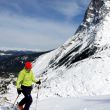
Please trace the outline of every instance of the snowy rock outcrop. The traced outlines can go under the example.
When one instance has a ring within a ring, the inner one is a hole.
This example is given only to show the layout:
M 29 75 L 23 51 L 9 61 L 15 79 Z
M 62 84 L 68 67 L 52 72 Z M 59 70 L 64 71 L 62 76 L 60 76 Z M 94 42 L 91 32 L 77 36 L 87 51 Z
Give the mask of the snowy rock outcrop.
M 60 47 L 57 49 L 51 52 L 39 57 L 34 63 L 34 65 L 33 70 L 37 73 L 35 74 L 41 73 L 44 77 L 48 77 L 47 78 L 46 82 L 42 84 L 42 87 L 40 91 L 40 96 L 41 98 L 53 96 L 69 97 L 74 96 L 95 95 L 100 95 L 109 94 L 110 92 L 110 68 L 109 70 L 110 64 L 110 13 L 110 0 L 92 0 L 90 3 L 88 8 L 85 14 L 84 20 L 83 21 L 77 30 L 74 36 L 71 38 Z

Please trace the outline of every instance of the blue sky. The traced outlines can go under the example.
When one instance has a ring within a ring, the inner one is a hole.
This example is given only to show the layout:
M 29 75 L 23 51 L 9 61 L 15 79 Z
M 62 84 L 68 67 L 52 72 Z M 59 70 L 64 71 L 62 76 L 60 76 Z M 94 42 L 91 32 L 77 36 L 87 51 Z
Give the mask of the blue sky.
M 74 35 L 74 33 L 80 24 L 83 19 L 85 11 L 90 1 L 91 0 L 0 0 L 0 48 L 12 48 L 27 49 L 44 50 L 48 50 L 56 48 L 61 45 L 67 40 Z

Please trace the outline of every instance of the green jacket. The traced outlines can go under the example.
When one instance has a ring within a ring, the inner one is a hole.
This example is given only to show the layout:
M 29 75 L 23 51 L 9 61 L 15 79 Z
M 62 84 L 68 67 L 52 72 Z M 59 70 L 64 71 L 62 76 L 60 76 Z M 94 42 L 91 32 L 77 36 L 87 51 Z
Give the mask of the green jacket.
M 16 82 L 17 88 L 20 88 L 22 86 L 20 85 L 28 86 L 26 87 L 31 86 L 32 86 L 33 82 L 36 83 L 38 81 L 35 79 L 34 72 L 33 74 L 32 70 L 28 71 L 24 68 L 19 74 Z

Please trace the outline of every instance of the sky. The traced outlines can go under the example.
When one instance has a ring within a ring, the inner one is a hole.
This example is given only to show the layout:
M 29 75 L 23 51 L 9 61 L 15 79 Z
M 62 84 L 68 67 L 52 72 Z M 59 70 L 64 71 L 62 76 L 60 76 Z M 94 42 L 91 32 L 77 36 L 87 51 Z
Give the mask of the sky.
M 5 48 L 12 49 L 10 48 L 20 49 L 24 49 L 43 50 L 49 50 L 54 49 L 60 46 L 64 43 L 71 37 L 72 37 L 83 19 L 86 8 L 87 10 L 88 5 L 90 2 L 90 0 L 0 0 L 0 48 Z

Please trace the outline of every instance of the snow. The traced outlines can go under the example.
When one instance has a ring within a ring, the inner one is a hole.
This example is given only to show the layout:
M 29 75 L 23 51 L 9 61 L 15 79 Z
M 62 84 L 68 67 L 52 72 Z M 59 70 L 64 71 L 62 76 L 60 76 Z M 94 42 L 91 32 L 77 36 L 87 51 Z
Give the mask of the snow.
M 105 6 L 109 9 L 110 5 L 110 1 L 108 0 L 105 2 Z
M 110 41 L 110 34 L 109 33 L 110 29 L 110 25 L 109 27 L 110 23 L 110 13 L 108 13 L 106 17 L 104 19 L 100 25 L 101 25 L 101 26 L 97 28 L 97 32 L 98 30 L 96 37 L 96 41 L 94 42 L 100 45 L 98 45 L 99 47 L 109 44 L 110 46 L 110 43 L 107 41 Z
M 44 76 L 47 77 L 46 83 L 42 85 L 42 87 L 40 95 L 40 99 L 44 99 L 48 97 L 54 97 L 58 96 L 63 97 L 75 97 L 86 96 L 105 95 L 109 94 L 110 88 L 110 71 L 109 67 L 110 63 L 110 36 L 109 32 L 110 28 L 110 5 L 108 0 L 106 0 L 103 6 L 100 8 L 99 12 L 99 23 L 94 24 L 91 20 L 91 25 L 89 26 L 85 29 L 77 33 L 59 48 L 49 53 L 42 56 L 34 62 L 34 64 L 33 71 L 37 74 L 42 74 L 45 70 L 45 72 Z M 71 65 L 70 64 L 70 68 L 66 68 L 64 64 L 56 69 L 55 70 L 56 66 L 55 65 L 52 69 L 50 62 L 51 61 L 53 61 L 53 63 L 57 63 L 69 53 L 71 53 L 69 56 L 71 61 L 71 58 L 74 58 L 75 55 L 82 53 L 85 49 L 90 48 L 93 46 L 97 46 L 97 50 L 94 54 L 94 55 L 82 60 Z M 80 47 L 77 51 L 71 52 L 75 49 L 79 46 Z M 90 20 L 90 17 L 87 17 L 86 20 Z
M 89 12 L 88 16 L 86 18 L 85 22 L 81 23 L 86 27 L 78 32 L 67 41 L 60 47 L 48 53 L 43 55 L 36 59 L 33 63 L 33 71 L 36 75 L 36 77 L 40 76 L 41 74 L 42 78 L 42 82 L 41 87 L 39 91 L 39 96 L 38 100 L 36 97 L 38 91 L 35 87 L 32 92 L 33 101 L 34 101 L 32 105 L 30 110 L 35 110 L 33 109 L 42 110 L 110 110 L 110 56 L 110 36 L 109 32 L 110 28 L 110 1 L 108 0 L 103 0 L 105 4 L 101 7 L 99 11 L 96 8 L 98 7 L 93 7 L 93 5 L 88 9 L 96 9 L 97 14 L 99 12 L 99 16 L 95 16 L 95 13 L 93 13 Z M 79 55 L 87 49 L 91 49 L 92 51 L 92 46 L 97 47 L 97 51 L 95 51 L 93 55 L 88 56 L 87 58 L 83 59 L 71 64 L 70 62 L 69 63 L 69 67 L 66 67 L 64 63 L 60 66 L 54 64 L 60 63 L 59 61 L 64 58 L 68 55 L 69 59 L 69 61 L 73 58 L 77 58 L 75 56 Z M 0 95 L 0 99 L 4 103 L 0 103 L 0 104 L 7 105 L 7 102 L 2 98 L 6 96 L 8 100 L 12 103 L 13 103 L 16 97 L 16 88 L 15 88 L 12 83 L 9 87 L 9 89 L 8 93 L 1 96 Z M 18 98 L 18 102 L 23 98 L 23 94 Z M 94 23 L 95 17 L 99 20 L 98 22 Z M 90 26 L 86 25 L 86 21 L 90 22 Z M 94 15 L 93 19 L 90 15 Z M 77 49 L 75 48 L 80 47 Z
M 0 56 L 11 55 L 13 54 L 10 54 L 0 53 Z
M 38 102 L 37 108 L 35 109 L 40 110 L 109 110 L 110 108 L 110 96 L 99 96 L 97 97 L 89 97 L 73 98 L 51 98 Z M 31 110 L 33 110 L 36 108 L 32 107 Z
M 35 75 L 39 75 L 39 73 L 41 73 L 46 69 L 44 68 L 48 68 L 49 62 L 50 64 L 51 59 L 54 59 L 55 55 L 58 54 L 59 51 L 55 51 L 57 50 L 53 51 L 49 53 L 42 55 L 35 61 L 33 62 L 37 62 L 33 64 L 33 68 L 31 69 L 37 74 Z M 47 59 L 48 59 L 48 60 L 47 61 Z
M 43 50 L 39 49 L 33 49 L 21 48 L 16 48 L 4 47 L 0 47 L 0 50 L 3 51 L 28 51 L 39 52 L 43 52 Z
M 109 49 L 107 52 L 108 56 L 109 57 L 103 56 L 103 58 L 98 58 L 98 57 L 104 53 L 105 53 L 105 51 L 100 53 L 100 54 L 95 55 L 90 58 L 84 60 L 74 64 L 71 69 L 66 70 L 63 66 L 55 71 L 53 72 L 52 72 L 53 70 L 48 71 L 47 78 L 48 76 L 48 79 L 45 85 L 47 87 L 41 89 L 39 98 L 44 99 L 47 97 L 56 97 L 57 95 L 61 97 L 68 97 L 72 96 L 76 97 L 85 96 L 83 95 L 89 96 L 102 95 L 109 94 L 110 90 L 110 71 L 109 67 L 110 63 L 110 54 Z M 95 58 L 96 56 L 97 58 Z
M 30 110 L 110 110 L 110 95 L 101 96 L 89 97 L 83 97 L 77 98 L 73 97 L 69 98 L 58 98 L 60 97 L 53 98 L 49 98 L 44 100 L 38 101 L 40 100 L 36 99 L 36 94 L 34 94 L 33 97 L 34 99 L 32 104 Z M 3 107 L 5 106 L 1 106 L 0 109 L 1 110 L 5 110 L 4 108 L 7 106 Z
M 33 102 L 30 108 L 30 110 L 110 110 L 110 95 L 89 96 L 88 98 L 88 96 L 78 97 L 77 98 L 75 97 L 68 98 L 56 97 L 52 97 L 41 100 L 40 100 L 38 96 L 38 99 L 36 98 L 37 94 L 37 88 L 34 88 L 32 92 Z M 11 92 L 9 96 L 9 92 L 7 95 L 4 95 L 8 98 L 6 99 L 10 99 L 9 102 L 11 103 L 4 103 L 2 106 L 1 101 L 0 99 L 0 110 L 7 110 L 6 107 L 12 106 L 13 102 L 14 103 L 16 96 L 15 89 L 11 83 L 10 87 L 13 88 L 10 92 Z M 19 95 L 21 96 L 19 97 L 16 103 L 20 101 L 23 97 L 23 95 Z M 1 95 L 0 97 L 1 99 Z M 40 92 L 39 93 L 40 95 Z
M 91 18 L 87 18 L 89 19 L 86 19 L 87 22 L 91 22 Z

